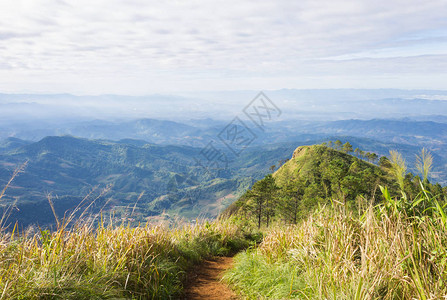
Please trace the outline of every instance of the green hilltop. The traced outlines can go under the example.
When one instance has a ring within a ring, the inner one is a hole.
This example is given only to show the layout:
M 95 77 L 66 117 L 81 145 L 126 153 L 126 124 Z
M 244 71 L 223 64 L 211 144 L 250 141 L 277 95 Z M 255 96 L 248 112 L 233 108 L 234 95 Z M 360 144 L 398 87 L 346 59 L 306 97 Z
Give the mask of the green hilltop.
M 371 153 L 368 157 L 369 161 L 347 153 L 352 152 L 352 147 L 345 148 L 339 146 L 340 151 L 324 145 L 300 146 L 295 150 L 291 159 L 286 161 L 278 170 L 255 183 L 252 188 L 226 210 L 226 214 L 237 214 L 256 221 L 259 227 L 263 224 L 269 225 L 273 220 L 280 220 L 286 223 L 296 223 L 316 208 L 323 205 L 329 205 L 335 201 L 352 210 L 358 210 L 360 205 L 377 204 L 383 199 L 380 187 L 386 187 L 391 196 L 400 196 L 401 187 L 393 169 L 393 164 L 385 157 L 379 158 Z M 409 173 L 403 175 L 402 183 L 408 199 L 414 199 L 421 191 L 419 177 Z M 439 184 L 433 185 L 426 180 L 426 189 L 435 194 L 442 194 L 447 192 Z M 370 162 L 377 160 L 377 164 Z M 356 153 L 363 152 L 357 149 Z

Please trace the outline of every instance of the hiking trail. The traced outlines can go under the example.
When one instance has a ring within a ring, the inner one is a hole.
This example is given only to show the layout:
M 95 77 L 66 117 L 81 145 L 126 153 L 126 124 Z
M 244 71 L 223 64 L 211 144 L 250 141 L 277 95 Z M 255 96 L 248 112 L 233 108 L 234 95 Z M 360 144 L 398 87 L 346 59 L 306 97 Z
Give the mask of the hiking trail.
M 221 282 L 221 279 L 224 272 L 232 267 L 233 263 L 233 257 L 217 257 L 210 260 L 206 260 L 202 263 L 192 269 L 188 276 L 189 276 L 185 286 L 185 292 L 182 299 L 189 300 L 201 300 L 205 299 L 214 300 L 237 300 L 238 298 L 234 292 L 229 289 L 225 283 Z

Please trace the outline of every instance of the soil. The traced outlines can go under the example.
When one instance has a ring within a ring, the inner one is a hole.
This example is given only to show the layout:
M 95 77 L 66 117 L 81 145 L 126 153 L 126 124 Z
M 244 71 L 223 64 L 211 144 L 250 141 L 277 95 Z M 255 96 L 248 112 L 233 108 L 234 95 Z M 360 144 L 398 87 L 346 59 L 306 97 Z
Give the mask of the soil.
M 231 268 L 233 264 L 233 257 L 218 257 L 211 260 L 206 260 L 201 264 L 195 267 L 188 275 L 188 279 L 185 286 L 185 293 L 182 299 L 189 300 L 201 300 L 205 299 L 214 300 L 234 300 L 238 299 L 235 293 L 228 288 L 221 280 L 224 271 Z

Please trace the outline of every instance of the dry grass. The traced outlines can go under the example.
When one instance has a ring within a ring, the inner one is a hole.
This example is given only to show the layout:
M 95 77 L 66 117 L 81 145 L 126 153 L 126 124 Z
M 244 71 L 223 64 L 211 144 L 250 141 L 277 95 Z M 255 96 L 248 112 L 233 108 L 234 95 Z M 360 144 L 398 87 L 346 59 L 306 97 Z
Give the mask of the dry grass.
M 206 222 L 193 226 L 187 225 L 174 229 L 163 226 L 142 226 L 133 228 L 125 225 L 93 228 L 86 224 L 77 226 L 69 231 L 62 227 L 55 232 L 43 231 L 33 234 L 1 233 L 0 258 L 0 299 L 12 298 L 17 299 L 33 298 L 56 299 L 98 299 L 122 297 L 143 298 L 168 298 L 181 292 L 183 274 L 192 264 L 207 256 L 224 254 L 239 247 L 246 246 L 244 237 L 236 226 L 227 221 L 219 221 L 211 223 Z
M 114 225 L 112 218 L 105 227 L 100 214 L 101 221 L 97 223 L 96 218 L 87 218 L 87 210 L 97 198 L 89 204 L 83 204 L 89 196 L 88 194 L 67 218 L 59 219 L 54 209 L 50 194 L 48 196 L 49 208 L 53 211 L 57 227 L 55 231 L 28 229 L 19 233 L 17 223 L 11 231 L 2 226 L 7 220 L 10 209 L 6 209 L 0 224 L 0 299 L 114 299 L 121 298 L 144 299 L 167 299 L 180 295 L 182 291 L 182 282 L 188 269 L 194 264 L 207 257 L 226 254 L 237 251 L 248 246 L 247 235 L 230 219 L 211 222 L 203 221 L 196 224 L 180 223 L 173 228 L 167 225 L 151 225 L 132 227 L 124 224 Z M 26 163 L 15 171 L 11 179 L 0 194 L 0 201 L 11 182 L 26 167 Z M 81 209 L 82 205 L 86 206 L 80 215 L 81 219 L 75 219 L 76 212 Z
M 49 207 L 53 212 L 58 228 L 54 231 L 29 229 L 19 233 L 16 225 L 11 232 L 0 226 L 0 299 L 111 299 L 122 298 L 145 299 L 165 299 L 180 295 L 185 273 L 191 265 L 209 256 L 226 254 L 240 249 L 249 245 L 241 229 L 229 220 L 222 220 L 209 223 L 205 221 L 195 225 L 185 224 L 173 228 L 163 225 L 154 226 L 150 225 L 134 227 L 123 225 L 114 225 L 111 220 L 106 228 L 102 220 L 96 226 L 94 217 L 92 222 L 72 219 L 76 210 L 65 219 L 59 220 L 52 205 L 51 197 L 48 196 Z M 0 195 L 0 199 L 14 178 L 24 168 L 19 168 Z M 2 219 L 2 224 L 8 219 L 7 210 Z

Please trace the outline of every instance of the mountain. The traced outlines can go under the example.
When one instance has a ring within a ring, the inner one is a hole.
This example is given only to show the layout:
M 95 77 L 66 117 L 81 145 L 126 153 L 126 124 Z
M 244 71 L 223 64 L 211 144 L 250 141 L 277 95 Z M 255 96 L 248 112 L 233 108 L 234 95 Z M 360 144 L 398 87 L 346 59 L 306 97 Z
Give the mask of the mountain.
M 16 167 L 28 161 L 25 171 L 18 175 L 2 200 L 3 210 L 11 204 L 15 204 L 16 209 L 12 210 L 10 220 L 18 220 L 24 225 L 37 222 L 41 225 L 54 222 L 47 198 L 47 193 L 51 194 L 58 215 L 62 216 L 80 203 L 84 197 L 88 196 L 84 204 L 89 203 L 101 195 L 90 208 L 90 212 L 95 213 L 101 211 L 114 212 L 117 218 L 131 218 L 136 221 L 144 221 L 148 217 L 165 213 L 170 216 L 181 216 L 192 220 L 198 216 L 213 218 L 242 195 L 254 182 L 269 173 L 271 168 L 276 169 L 284 163 L 297 146 L 317 144 L 331 140 L 341 139 L 344 143 L 348 141 L 355 147 L 381 155 L 387 155 L 391 149 L 399 150 L 407 159 L 410 169 L 414 164 L 415 154 L 420 151 L 420 147 L 352 137 L 335 137 L 313 139 L 314 135 L 304 135 L 293 142 L 275 143 L 248 147 L 237 156 L 224 148 L 220 149 L 228 158 L 227 165 L 206 169 L 196 163 L 202 158 L 207 149 L 180 145 L 158 145 L 141 140 L 123 139 L 118 141 L 102 140 L 92 140 L 70 136 L 51 136 L 34 143 L 15 139 L 9 139 L 2 142 L 0 149 L 0 187 L 5 186 Z M 429 179 L 443 183 L 447 177 L 442 166 L 447 162 L 442 157 L 433 152 L 436 173 Z M 109 191 L 102 196 L 104 190 Z
M 0 147 L 1 151 L 10 151 L 30 144 L 33 142 L 11 137 L 8 138 L 4 140 L 0 140 Z
M 3 209 L 14 203 L 15 207 L 9 219 L 16 220 L 25 225 L 38 221 L 40 225 L 54 222 L 46 194 L 51 193 L 58 215 L 62 216 L 81 202 L 83 198 L 93 191 L 86 202 L 91 202 L 105 189 L 109 192 L 99 198 L 91 208 L 91 212 L 114 211 L 117 217 L 123 217 L 135 206 L 133 220 L 144 221 L 146 217 L 160 214 L 164 211 L 169 214 L 182 216 L 193 219 L 200 215 L 204 217 L 215 217 L 255 181 L 268 173 L 268 167 L 291 150 L 289 145 L 278 145 L 263 149 L 254 148 L 246 151 L 239 157 L 233 157 L 226 168 L 206 169 L 196 164 L 203 148 L 184 146 L 155 145 L 139 140 L 125 139 L 117 142 L 105 140 L 91 140 L 69 136 L 52 136 L 33 143 L 16 141 L 17 145 L 0 152 L 0 186 L 5 186 L 15 168 L 28 160 L 27 168 L 16 177 L 2 201 Z M 1 144 L 6 144 L 16 140 L 11 140 Z
M 269 175 L 258 181 L 234 203 L 226 209 L 225 214 L 237 214 L 256 221 L 259 228 L 263 222 L 268 226 L 273 220 L 282 220 L 287 223 L 292 223 L 296 224 L 298 220 L 309 215 L 315 208 L 329 204 L 333 201 L 338 201 L 345 207 L 355 211 L 361 203 L 369 203 L 376 204 L 382 200 L 382 194 L 379 187 L 386 187 L 392 197 L 400 196 L 402 186 L 409 201 L 416 198 L 421 192 L 420 183 L 420 178 L 409 173 L 404 176 L 401 186 L 393 172 L 393 167 L 389 160 L 383 157 L 380 160 L 380 166 L 366 161 L 352 155 L 331 148 L 324 145 L 313 145 L 311 146 L 300 146 L 294 151 L 291 159 L 287 161 L 274 173 Z M 443 188 L 438 184 L 431 184 L 426 181 L 425 186 L 428 192 L 442 199 L 447 195 L 447 188 Z
M 357 136 L 371 138 L 384 141 L 417 145 L 431 145 L 434 147 L 447 144 L 447 124 L 429 121 L 396 120 L 376 119 L 370 120 L 344 120 L 331 122 L 324 124 L 319 124 L 310 129 L 314 132 L 337 135 Z

